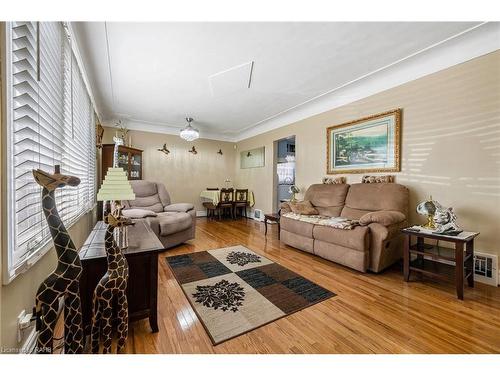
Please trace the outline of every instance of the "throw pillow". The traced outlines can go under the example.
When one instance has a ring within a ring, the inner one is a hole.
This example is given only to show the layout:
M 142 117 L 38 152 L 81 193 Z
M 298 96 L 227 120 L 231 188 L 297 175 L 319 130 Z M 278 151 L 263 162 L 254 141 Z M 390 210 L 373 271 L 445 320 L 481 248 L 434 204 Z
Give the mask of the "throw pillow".
M 346 182 L 346 177 L 324 177 L 322 181 L 324 185 L 325 184 L 345 184 Z
M 289 205 L 293 213 L 297 214 L 306 215 L 318 215 L 319 213 L 316 209 L 311 203 L 310 201 L 302 201 L 300 202 L 294 202 L 296 203 L 289 202 Z
M 149 217 L 156 217 L 157 215 L 154 211 L 142 209 L 126 209 L 122 210 L 122 215 L 131 219 L 139 219 Z
M 362 183 L 393 183 L 394 181 L 394 176 L 392 175 L 388 175 L 376 176 L 365 175 L 362 179 Z
M 368 213 L 362 216 L 359 220 L 361 225 L 367 225 L 371 223 L 378 223 L 385 226 L 389 226 L 395 224 L 403 222 L 406 218 L 404 214 L 398 211 L 393 211 L 389 210 L 385 211 L 383 210 L 381 211 L 377 211 Z

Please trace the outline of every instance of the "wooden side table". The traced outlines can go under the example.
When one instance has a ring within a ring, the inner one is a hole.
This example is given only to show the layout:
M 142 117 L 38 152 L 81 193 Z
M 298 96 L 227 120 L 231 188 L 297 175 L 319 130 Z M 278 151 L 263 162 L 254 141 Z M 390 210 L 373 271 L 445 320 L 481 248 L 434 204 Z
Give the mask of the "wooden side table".
M 401 231 L 405 234 L 404 251 L 404 280 L 409 282 L 410 272 L 414 271 L 420 274 L 433 276 L 441 279 L 454 281 L 456 286 L 456 292 L 459 299 L 463 300 L 464 286 L 464 280 L 466 279 L 469 287 L 474 287 L 474 238 L 480 233 L 476 232 L 463 232 L 456 236 L 450 236 L 432 233 L 430 230 L 422 229 L 418 232 L 406 228 Z M 430 245 L 424 243 L 425 238 L 454 243 L 454 249 Z M 416 237 L 417 242 L 412 245 L 412 236 Z M 440 260 L 449 262 L 447 263 L 440 262 Z M 412 259 L 412 254 L 417 257 Z
M 280 239 L 280 214 L 279 212 L 277 213 L 272 213 L 266 214 L 264 215 L 265 233 L 265 237 L 267 234 L 267 223 L 268 221 L 272 222 L 276 222 L 278 226 L 278 239 Z
M 127 288 L 127 293 L 129 316 L 129 321 L 133 321 L 148 318 L 152 332 L 158 332 L 157 313 L 158 267 L 158 253 L 165 248 L 148 225 L 140 220 L 135 225 L 128 227 L 129 247 L 123 251 L 129 266 L 129 278 Z M 79 253 L 83 268 L 80 283 L 80 290 L 83 324 L 86 334 L 90 334 L 90 329 L 92 317 L 92 307 L 93 293 L 97 284 L 107 269 L 107 265 L 104 238 L 107 225 L 100 221 L 96 224 Z

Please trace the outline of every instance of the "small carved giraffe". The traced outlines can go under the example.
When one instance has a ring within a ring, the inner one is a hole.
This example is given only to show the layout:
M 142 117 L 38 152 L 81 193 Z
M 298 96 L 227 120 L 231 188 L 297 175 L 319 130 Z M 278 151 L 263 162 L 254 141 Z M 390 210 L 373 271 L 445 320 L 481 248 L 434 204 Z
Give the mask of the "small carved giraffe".
M 99 339 L 101 333 L 103 338 L 103 354 L 111 353 L 112 335 L 112 320 L 115 312 L 117 320 L 117 330 L 118 336 L 117 353 L 123 349 L 128 333 L 128 305 L 126 292 L 128 277 L 128 264 L 121 250 L 117 245 L 114 239 L 113 233 L 115 228 L 134 224 L 130 219 L 120 216 L 120 211 L 119 209 L 105 216 L 105 223 L 108 224 L 105 235 L 105 247 L 107 255 L 107 262 L 108 268 L 106 273 L 101 279 L 95 289 L 93 299 L 93 314 L 91 335 L 92 341 L 92 353 L 99 353 Z
M 51 353 L 53 349 L 53 335 L 56 322 L 60 297 L 64 297 L 64 352 L 70 354 L 83 352 L 84 344 L 84 338 L 82 326 L 81 302 L 79 292 L 79 282 L 82 271 L 82 267 L 78 253 L 58 213 L 55 200 L 55 190 L 68 185 L 73 187 L 79 185 L 80 179 L 76 177 L 60 174 L 60 167 L 56 164 L 54 174 L 47 173 L 39 169 L 32 172 L 37 183 L 42 186 L 42 206 L 56 250 L 58 262 L 56 268 L 41 284 L 36 295 L 36 305 L 34 311 L 36 315 L 36 328 L 38 332 L 37 343 L 37 353 Z

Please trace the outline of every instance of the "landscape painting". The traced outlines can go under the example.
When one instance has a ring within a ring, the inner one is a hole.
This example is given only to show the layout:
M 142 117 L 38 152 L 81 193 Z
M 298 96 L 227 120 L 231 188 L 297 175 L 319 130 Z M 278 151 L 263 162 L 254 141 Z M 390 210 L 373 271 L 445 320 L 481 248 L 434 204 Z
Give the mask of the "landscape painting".
M 327 130 L 327 173 L 331 174 L 400 171 L 400 109 L 391 111 L 330 127 Z

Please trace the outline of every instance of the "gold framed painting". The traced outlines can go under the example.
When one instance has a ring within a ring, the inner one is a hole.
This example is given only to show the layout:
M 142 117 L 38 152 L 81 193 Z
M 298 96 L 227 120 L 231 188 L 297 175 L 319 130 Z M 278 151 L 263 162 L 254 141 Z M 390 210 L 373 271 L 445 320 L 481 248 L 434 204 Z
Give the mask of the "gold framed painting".
M 401 108 L 333 126 L 327 128 L 327 174 L 363 173 L 370 172 L 396 172 L 400 170 L 401 149 L 400 145 L 401 129 Z

